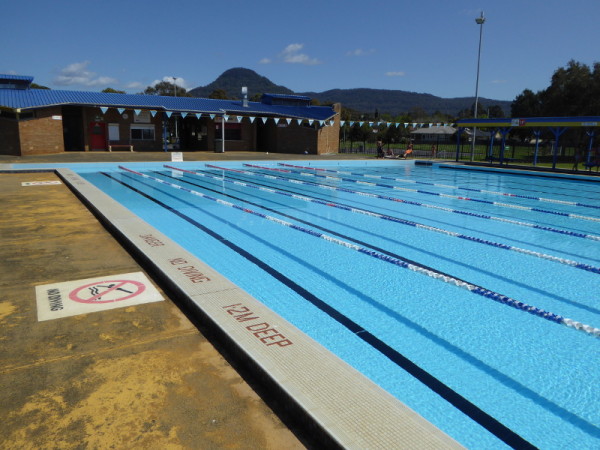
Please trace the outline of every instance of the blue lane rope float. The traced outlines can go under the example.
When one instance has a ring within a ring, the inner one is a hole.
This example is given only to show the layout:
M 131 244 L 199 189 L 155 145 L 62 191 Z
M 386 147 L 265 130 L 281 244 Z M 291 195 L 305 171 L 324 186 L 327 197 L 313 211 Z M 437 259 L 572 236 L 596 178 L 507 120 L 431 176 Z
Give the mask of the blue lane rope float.
M 281 283 L 318 309 L 383 356 L 388 359 L 467 416 L 511 447 L 522 449 L 536 449 L 530 443 L 480 408 L 449 387 L 356 322 L 274 268 L 257 257 L 175 208 L 107 173 L 101 172 L 106 176 L 182 219 L 235 252 L 241 257 Z M 586 427 L 587 423 L 514 380 L 464 351 L 447 342 L 445 343 L 457 354 L 471 363 L 488 371 L 501 382 L 510 387 L 522 390 L 527 397 L 548 406 L 554 411 L 559 411 L 569 417 L 580 426 Z M 405 319 L 404 322 L 421 334 L 435 340 L 437 336 L 419 325 Z M 123 176 L 136 180 L 134 175 L 128 174 Z M 172 198 L 178 197 L 161 191 Z M 185 200 L 183 204 L 191 204 Z
M 462 186 L 456 186 L 433 183 L 415 180 L 409 180 L 402 178 L 389 177 L 379 175 L 365 174 L 329 169 L 308 167 L 282 163 L 278 163 L 278 165 L 297 169 L 323 171 L 340 174 L 365 177 L 408 183 L 427 185 L 444 188 L 462 190 L 516 198 L 521 198 L 530 200 L 560 204 L 587 208 L 600 209 L 600 206 L 586 204 L 577 202 L 523 195 L 511 193 L 481 189 L 470 188 Z
M 476 213 L 429 204 L 425 203 L 406 200 L 402 199 L 401 202 L 407 204 L 453 213 L 479 218 L 507 223 L 541 230 L 570 236 L 580 238 L 600 241 L 600 236 L 589 234 L 576 232 L 554 228 L 516 220 Z M 280 163 L 280 165 L 299 168 L 305 168 L 301 166 L 296 166 Z M 306 169 L 319 170 L 327 170 L 329 169 L 311 168 Z M 343 172 L 339 171 L 338 173 L 351 173 L 349 172 Z
M 337 207 L 351 212 L 363 214 L 417 228 L 442 234 L 502 249 L 532 256 L 551 261 L 589 272 L 600 274 L 600 268 L 587 264 L 551 255 L 487 240 L 419 223 L 353 207 L 338 205 L 334 202 L 329 201 L 321 204 L 328 206 Z M 360 192 L 345 188 L 341 188 L 298 180 L 293 181 L 298 184 L 305 184 L 311 186 L 324 187 L 330 190 L 338 190 L 344 192 L 399 202 L 404 202 L 400 199 L 376 194 Z M 232 170 L 209 164 L 206 164 L 207 167 L 225 171 Z M 236 172 L 246 173 L 260 176 L 269 177 L 263 174 L 257 174 L 253 172 L 236 170 Z M 290 181 L 289 178 L 278 176 L 270 176 L 276 179 L 281 179 L 285 181 Z
M 487 289 L 439 272 L 411 263 L 381 253 L 334 237 L 329 235 L 305 228 L 269 215 L 263 214 L 227 201 L 222 200 L 146 174 L 129 169 L 123 166 L 118 167 L 125 171 L 186 192 L 231 208 L 260 217 L 287 227 L 347 248 L 395 265 L 459 287 L 489 299 L 556 323 L 578 330 L 595 337 L 600 337 L 600 329 L 544 310 Z
M 585 220 L 600 222 L 600 218 L 587 216 L 576 214 L 530 207 L 512 204 L 472 198 L 415 189 L 406 188 L 385 184 L 369 182 L 342 177 L 303 172 L 292 172 L 291 170 L 277 169 L 251 164 L 244 164 L 244 166 L 265 170 L 291 173 L 296 173 L 303 176 L 319 177 L 338 181 L 342 181 L 371 186 L 380 187 L 407 192 L 411 192 L 418 193 L 446 198 L 450 198 L 465 201 L 469 201 L 492 205 L 498 207 L 502 207 L 522 210 L 555 215 L 571 218 Z

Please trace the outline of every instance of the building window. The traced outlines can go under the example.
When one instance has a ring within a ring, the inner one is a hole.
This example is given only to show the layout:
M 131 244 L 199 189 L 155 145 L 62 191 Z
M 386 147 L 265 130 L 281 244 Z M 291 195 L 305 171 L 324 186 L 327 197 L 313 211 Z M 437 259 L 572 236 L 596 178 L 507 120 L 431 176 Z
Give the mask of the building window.
M 242 140 L 242 128 L 240 123 L 235 123 L 225 122 L 225 140 Z M 221 130 L 222 124 L 219 122 L 215 123 L 216 135 L 216 139 L 219 140 L 221 139 Z
M 131 125 L 131 140 L 155 140 L 155 134 L 154 125 Z

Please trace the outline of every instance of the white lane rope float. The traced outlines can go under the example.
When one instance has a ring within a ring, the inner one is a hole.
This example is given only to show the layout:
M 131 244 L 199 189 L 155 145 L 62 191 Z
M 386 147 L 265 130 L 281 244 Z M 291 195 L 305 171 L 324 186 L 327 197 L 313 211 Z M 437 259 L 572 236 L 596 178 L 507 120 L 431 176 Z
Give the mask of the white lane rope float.
M 596 235 L 565 230 L 552 227 L 539 225 L 527 222 L 517 220 L 498 217 L 445 207 L 419 202 L 402 199 L 398 199 L 397 202 L 409 205 L 416 206 L 443 211 L 449 213 L 464 215 L 466 216 L 495 221 L 546 231 L 560 234 L 578 238 L 600 241 L 600 236 Z M 164 167 L 167 167 L 171 169 L 181 170 L 174 167 L 165 165 Z M 322 169 L 314 169 L 318 171 Z M 221 170 L 225 170 L 223 167 Z
M 395 265 L 459 287 L 489 299 L 542 318 L 574 329 L 595 337 L 600 337 L 600 329 L 544 310 L 498 293 L 422 266 L 407 262 L 331 236 L 305 228 L 269 215 L 263 214 L 227 201 L 206 195 L 194 190 L 139 172 L 129 169 L 123 166 L 118 166 L 122 170 L 189 193 L 225 206 L 230 207 L 249 214 L 254 215 L 281 225 L 330 242 Z
M 301 166 L 284 163 L 278 163 L 278 165 L 297 169 L 321 171 L 340 174 L 365 177 L 366 178 L 373 178 L 400 182 L 426 185 L 450 189 L 464 190 L 469 191 L 516 198 L 521 198 L 530 200 L 589 208 L 600 209 L 599 205 L 591 205 L 578 202 L 547 198 L 523 195 L 505 192 L 471 188 L 462 186 L 454 186 L 414 180 L 409 180 L 402 178 L 389 177 L 380 175 L 364 174 L 330 169 Z
M 417 189 L 404 188 L 386 184 L 357 180 L 349 178 L 303 172 L 293 172 L 290 170 L 273 168 L 250 164 L 244 164 L 244 166 L 271 171 L 275 171 L 293 174 L 296 173 L 302 176 L 316 177 L 328 179 L 336 181 L 344 181 L 363 185 L 379 187 L 406 192 L 412 192 L 441 197 L 492 205 L 496 207 L 502 207 L 554 215 L 576 219 L 586 220 L 600 222 L 600 218 L 570 213 L 566 213 L 559 211 L 549 210 L 493 201 L 478 199 L 428 191 Z
M 458 238 L 501 249 L 511 251 L 536 257 L 590 272 L 600 275 L 600 267 L 595 266 L 531 250 L 521 248 L 491 241 L 419 223 L 357 208 L 338 205 L 334 202 L 329 201 L 321 203 L 327 206 L 338 207 L 345 210 L 391 221 L 405 225 Z M 356 191 L 350 189 L 321 185 L 331 190 L 338 190 L 349 193 L 395 201 L 403 201 L 400 199 Z M 263 174 L 257 174 L 253 172 L 223 168 L 215 165 L 206 164 L 207 167 L 214 168 L 219 170 L 230 171 L 241 173 L 245 173 L 289 181 L 289 178 L 277 176 L 267 176 Z M 316 183 L 294 180 L 299 184 L 305 184 L 315 187 Z M 301 195 L 295 198 L 303 199 Z

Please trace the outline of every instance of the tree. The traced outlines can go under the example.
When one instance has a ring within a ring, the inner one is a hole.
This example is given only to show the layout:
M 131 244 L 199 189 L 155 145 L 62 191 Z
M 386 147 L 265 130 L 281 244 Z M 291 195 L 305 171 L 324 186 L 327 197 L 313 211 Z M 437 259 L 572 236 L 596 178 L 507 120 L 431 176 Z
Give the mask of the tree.
M 103 90 L 100 92 L 107 93 L 113 93 L 124 94 L 127 92 L 123 91 L 114 89 L 110 87 L 108 87 Z
M 504 118 L 505 116 L 504 112 L 501 106 L 497 105 L 492 105 L 492 106 L 488 108 L 488 117 L 491 118 Z
M 148 95 L 171 96 L 186 97 L 190 96 L 185 88 L 177 86 L 173 83 L 167 81 L 163 81 L 158 83 L 153 86 L 148 86 L 141 94 Z
M 567 65 L 556 70 L 552 76 L 550 86 L 536 94 L 527 88 L 516 97 L 511 106 L 512 117 L 533 117 L 538 116 L 542 117 L 565 116 L 593 116 L 600 115 L 600 63 L 594 63 L 593 70 L 587 65 L 571 60 Z
M 49 90 L 51 89 L 45 86 L 36 84 L 32 82 L 30 85 L 30 88 L 35 89 L 44 89 Z
M 587 65 L 571 60 L 565 68 L 560 68 L 556 70 L 552 77 L 551 84 L 548 88 L 540 93 L 543 114 L 547 116 L 565 116 L 590 115 L 588 104 L 589 94 L 592 89 L 592 75 L 590 69 Z
M 216 89 L 210 94 L 208 98 L 213 99 L 228 99 L 227 93 L 225 90 L 221 89 Z
M 541 103 L 540 96 L 529 89 L 525 89 L 521 94 L 517 96 L 511 105 L 511 117 L 537 117 L 541 116 Z

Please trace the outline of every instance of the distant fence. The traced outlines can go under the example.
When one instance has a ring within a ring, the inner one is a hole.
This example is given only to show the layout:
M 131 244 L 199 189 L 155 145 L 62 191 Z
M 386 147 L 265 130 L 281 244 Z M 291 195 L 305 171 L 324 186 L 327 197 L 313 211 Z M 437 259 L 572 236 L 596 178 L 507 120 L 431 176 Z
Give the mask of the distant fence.
M 503 158 L 505 162 L 514 163 L 518 162 L 527 165 L 531 165 L 535 163 L 546 164 L 553 162 L 553 148 L 551 142 L 538 146 L 537 160 L 535 156 L 535 144 L 531 144 L 512 141 L 507 141 L 504 150 Z M 414 142 L 411 158 L 456 160 L 457 147 L 455 142 L 440 144 L 421 142 Z M 474 149 L 474 161 L 487 162 L 497 162 L 501 156 L 501 140 L 495 140 L 491 148 L 489 142 L 477 142 Z M 360 142 L 340 141 L 339 153 L 346 154 L 360 154 L 377 156 L 376 142 Z M 572 163 L 577 150 L 575 146 L 558 146 L 557 163 Z M 466 161 L 471 159 L 472 148 L 471 143 L 466 141 L 461 142 L 458 161 Z M 384 146 L 384 152 L 393 151 L 394 155 L 402 154 L 406 149 L 406 144 L 386 144 Z M 588 159 L 587 148 L 579 149 L 583 155 L 582 162 Z M 436 149 L 435 155 L 431 148 L 434 144 Z M 591 158 L 595 157 L 592 150 Z

